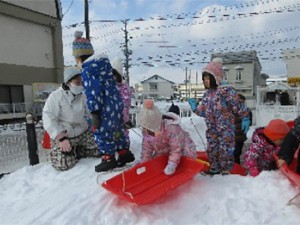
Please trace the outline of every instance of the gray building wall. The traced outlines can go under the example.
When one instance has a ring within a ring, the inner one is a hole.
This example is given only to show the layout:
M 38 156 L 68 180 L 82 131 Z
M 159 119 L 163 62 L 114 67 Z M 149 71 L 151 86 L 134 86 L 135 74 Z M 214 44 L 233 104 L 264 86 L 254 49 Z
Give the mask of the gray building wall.
M 1 32 L 0 59 L 0 84 L 15 85 L 30 85 L 35 82 L 62 82 L 63 66 L 62 35 L 61 22 L 57 8 L 57 4 L 55 0 L 38 2 L 25 0 L 26 1 L 0 1 L 0 28 Z M 50 13 L 51 16 L 34 11 L 31 9 L 24 8 L 26 4 L 39 6 Z M 13 3 L 20 3 L 22 7 L 12 4 Z

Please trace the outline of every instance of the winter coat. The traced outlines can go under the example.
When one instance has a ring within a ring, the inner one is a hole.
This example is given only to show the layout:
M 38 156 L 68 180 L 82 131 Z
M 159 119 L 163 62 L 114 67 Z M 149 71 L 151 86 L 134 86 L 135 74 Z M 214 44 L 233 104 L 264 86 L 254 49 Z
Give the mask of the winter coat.
M 235 115 L 242 117 L 248 117 L 248 111 L 246 106 L 240 99 L 234 88 L 229 86 L 219 87 L 216 89 L 209 89 L 205 92 L 202 100 L 195 113 L 205 118 L 207 128 L 206 133 L 207 143 L 208 141 L 207 151 L 208 157 L 211 164 L 211 168 L 218 170 L 222 170 L 227 171 L 231 170 L 234 163 L 233 153 L 235 146 L 235 127 L 234 123 Z
M 68 135 L 70 138 L 78 136 L 85 132 L 88 128 L 87 122 L 85 118 L 86 116 L 90 117 L 90 116 L 86 107 L 86 98 L 85 94 L 82 94 L 74 96 L 69 90 L 65 90 L 61 87 L 51 93 L 47 99 L 45 105 L 43 109 L 43 113 L 42 117 L 43 121 L 43 125 L 45 129 L 49 134 L 52 139 L 55 139 L 58 134 L 66 130 Z
M 102 153 L 113 155 L 117 150 L 128 149 L 129 147 L 125 137 L 123 122 L 123 105 L 120 93 L 117 87 L 117 85 L 112 73 L 112 67 L 107 56 L 101 55 L 96 57 L 92 57 L 87 61 L 84 62 L 82 66 L 82 78 L 83 84 L 87 98 L 87 106 L 90 112 L 97 113 L 100 121 L 100 127 L 94 133 L 95 139 Z
M 120 93 L 122 99 L 123 105 L 123 117 L 124 123 L 130 121 L 130 116 L 129 112 L 131 105 L 131 96 L 132 92 L 129 86 L 125 83 L 117 83 L 117 87 Z
M 251 176 L 252 171 L 255 171 L 260 172 L 263 170 L 271 170 L 276 168 L 275 160 L 274 155 L 278 153 L 280 147 L 276 146 L 273 142 L 266 137 L 263 132 L 264 131 L 264 127 L 260 127 L 255 130 L 252 136 L 252 142 L 249 148 L 245 153 L 244 158 L 244 165 L 249 171 Z
M 180 117 L 174 113 L 169 112 L 164 115 L 171 117 L 167 119 L 163 119 L 161 125 L 160 131 L 154 136 L 145 135 L 143 136 L 142 149 L 141 160 L 142 162 L 150 160 L 157 156 L 165 154 L 169 154 L 169 158 L 168 161 L 175 163 L 175 166 L 179 164 L 181 156 L 186 156 L 192 158 L 196 158 L 196 147 L 188 132 L 183 130 L 180 125 Z

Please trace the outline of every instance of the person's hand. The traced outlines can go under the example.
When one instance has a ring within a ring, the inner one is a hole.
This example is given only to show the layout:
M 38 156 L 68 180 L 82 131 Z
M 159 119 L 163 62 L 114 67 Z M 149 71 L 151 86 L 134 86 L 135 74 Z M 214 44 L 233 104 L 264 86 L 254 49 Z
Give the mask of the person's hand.
M 193 112 L 197 109 L 197 103 L 195 99 L 191 98 L 190 99 L 189 97 L 188 102 Z
M 257 168 L 250 168 L 249 171 L 249 175 L 255 177 L 258 175 L 259 175 L 260 172 L 259 171 Z
M 243 118 L 242 121 L 242 129 L 245 134 L 248 132 L 250 125 L 250 121 L 249 117 L 245 117 L 247 118 Z
M 172 175 L 176 170 L 176 164 L 173 162 L 169 162 L 166 167 L 165 166 L 164 173 L 167 175 Z
M 277 163 L 277 167 L 279 168 L 283 167 L 281 166 L 286 163 L 283 159 L 278 159 L 276 163 Z
M 100 127 L 100 116 L 98 112 L 93 112 L 92 114 L 91 112 L 92 118 L 92 123 L 91 128 L 92 132 L 93 132 Z
M 59 141 L 58 143 L 59 147 L 60 148 L 62 152 L 70 152 L 71 150 L 71 146 L 70 142 L 68 138 L 64 139 L 63 141 Z

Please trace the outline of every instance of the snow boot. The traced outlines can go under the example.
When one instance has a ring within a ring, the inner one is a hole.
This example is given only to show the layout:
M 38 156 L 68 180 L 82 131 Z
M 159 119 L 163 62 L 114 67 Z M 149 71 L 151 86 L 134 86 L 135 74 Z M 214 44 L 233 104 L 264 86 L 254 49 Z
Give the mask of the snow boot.
M 135 158 L 131 151 L 127 149 L 123 149 L 123 150 L 118 151 L 119 156 L 117 162 L 117 167 L 122 167 L 126 165 L 126 163 L 134 162 Z
M 95 171 L 98 172 L 102 172 L 111 170 L 117 167 L 117 162 L 114 156 L 115 155 L 104 155 L 101 157 L 102 159 L 101 163 L 96 166 L 95 167 Z
M 209 175 L 212 176 L 219 174 L 221 174 L 221 172 L 220 171 L 216 169 L 211 168 L 208 170 L 202 171 L 201 174 L 205 176 Z
M 221 175 L 224 176 L 225 174 L 225 176 L 230 174 L 230 172 L 226 171 L 221 171 Z

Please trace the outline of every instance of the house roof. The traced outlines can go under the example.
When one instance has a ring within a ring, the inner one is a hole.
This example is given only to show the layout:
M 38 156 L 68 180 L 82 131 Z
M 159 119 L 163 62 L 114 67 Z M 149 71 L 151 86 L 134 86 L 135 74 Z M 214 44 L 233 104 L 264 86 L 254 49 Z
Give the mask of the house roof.
M 164 80 L 173 84 L 175 84 L 175 83 L 160 76 L 156 74 L 140 82 L 143 83 L 155 77 L 155 76 L 159 77 L 159 78 Z
M 259 60 L 257 56 L 257 52 L 253 50 L 251 51 L 246 51 L 230 52 L 218 53 L 214 53 L 211 55 L 212 59 L 218 57 L 222 58 L 223 63 L 236 63 L 247 62 L 251 62 L 255 61 L 259 63 L 260 66 L 260 64 Z

